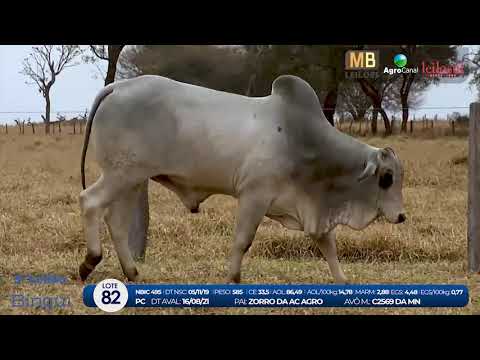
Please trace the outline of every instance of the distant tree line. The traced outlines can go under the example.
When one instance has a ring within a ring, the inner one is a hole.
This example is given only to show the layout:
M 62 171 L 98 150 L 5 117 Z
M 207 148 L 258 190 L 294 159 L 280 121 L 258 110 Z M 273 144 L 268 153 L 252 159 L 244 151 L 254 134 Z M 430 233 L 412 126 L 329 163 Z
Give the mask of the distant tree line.
M 405 54 L 411 63 L 419 60 L 437 60 L 448 63 L 454 61 L 456 54 L 456 46 L 389 45 L 376 46 L 362 45 L 325 46 L 315 45 L 248 45 L 226 46 L 204 45 L 147 45 L 132 47 L 122 53 L 117 75 L 121 78 L 129 78 L 146 74 L 162 75 L 180 81 L 229 92 L 250 96 L 265 96 L 270 93 L 273 80 L 282 73 L 300 76 L 312 85 L 320 100 L 327 120 L 333 125 L 335 112 L 347 112 L 357 121 L 363 119 L 368 111 L 372 112 L 371 130 L 375 134 L 378 114 L 383 119 L 386 136 L 392 133 L 391 120 L 387 113 L 400 111 L 402 115 L 401 130 L 406 132 L 410 109 L 417 107 L 422 103 L 424 92 L 432 85 L 438 83 L 438 78 L 424 78 L 415 73 L 390 75 L 380 71 L 378 79 L 349 79 L 345 77 L 344 64 L 345 52 L 350 49 L 380 49 L 381 64 L 391 63 L 394 56 L 400 53 Z
M 406 132 L 410 109 L 417 107 L 422 103 L 424 92 L 432 85 L 438 83 L 438 79 L 422 77 L 415 73 L 385 74 L 380 69 L 378 78 L 349 79 L 344 75 L 345 51 L 352 49 L 380 49 L 380 62 L 393 64 L 392 60 L 395 54 L 404 53 L 412 63 L 420 59 L 429 60 L 433 59 L 448 63 L 455 60 L 457 47 L 448 45 L 436 46 L 412 45 L 384 45 L 380 46 L 360 45 L 325 46 L 319 45 L 240 45 L 230 46 L 208 45 L 91 45 L 85 48 L 77 45 L 32 47 L 32 52 L 23 64 L 23 73 L 36 85 L 46 102 L 44 121 L 46 132 L 49 133 L 50 113 L 50 90 L 63 69 L 79 64 L 78 58 L 87 63 L 97 64 L 101 61 L 107 61 L 107 73 L 103 74 L 106 86 L 117 79 L 137 77 L 146 74 L 160 75 L 184 82 L 248 96 L 265 96 L 270 94 L 272 81 L 278 76 L 284 74 L 296 75 L 309 82 L 318 95 L 326 118 L 334 126 L 334 113 L 348 112 L 355 121 L 362 121 L 368 112 L 372 114 L 371 131 L 377 133 L 377 119 L 379 114 L 384 123 L 385 135 L 392 134 L 391 123 L 388 113 L 400 111 L 402 115 L 401 130 Z M 474 73 L 474 83 L 480 87 L 480 74 Z M 472 59 L 480 64 L 480 53 Z

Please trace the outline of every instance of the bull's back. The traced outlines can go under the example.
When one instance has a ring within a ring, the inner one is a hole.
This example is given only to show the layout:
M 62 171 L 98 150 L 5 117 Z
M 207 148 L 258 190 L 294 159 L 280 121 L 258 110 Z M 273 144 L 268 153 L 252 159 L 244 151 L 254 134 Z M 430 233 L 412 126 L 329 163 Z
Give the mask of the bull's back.
M 96 139 L 97 159 L 107 156 L 114 157 L 125 152 L 129 153 L 134 162 L 145 168 L 197 182 L 205 182 L 201 186 L 209 184 L 215 187 L 231 182 L 232 175 L 242 164 L 249 153 L 258 145 L 263 120 L 261 116 L 263 99 L 256 99 L 177 82 L 169 79 L 155 76 L 145 76 L 119 83 L 112 94 L 104 100 L 98 111 L 94 121 L 93 133 Z

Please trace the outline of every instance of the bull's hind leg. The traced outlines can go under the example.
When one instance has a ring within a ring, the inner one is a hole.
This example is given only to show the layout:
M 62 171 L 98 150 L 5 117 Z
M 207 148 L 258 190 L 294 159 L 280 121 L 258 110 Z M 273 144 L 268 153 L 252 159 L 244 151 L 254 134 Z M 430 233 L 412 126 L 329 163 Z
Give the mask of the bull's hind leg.
M 123 272 L 128 279 L 128 280 L 133 281 L 137 280 L 138 274 L 137 268 L 129 246 L 129 231 L 132 220 L 132 213 L 137 205 L 139 195 L 142 193 L 142 185 L 138 185 L 122 192 L 121 196 L 110 205 L 105 215 L 105 220 L 121 265 Z
M 122 193 L 123 189 L 129 189 L 136 183 L 122 177 L 121 174 L 103 174 L 95 183 L 85 190 L 80 193 L 79 200 L 83 218 L 84 232 L 87 245 L 87 253 L 85 259 L 79 268 L 79 272 L 80 278 L 84 281 L 95 268 L 102 259 L 102 250 L 99 235 L 99 230 L 100 218 L 104 212 L 118 195 Z
M 144 259 L 147 240 L 147 236 L 149 224 L 149 212 L 148 189 L 148 179 L 144 183 L 139 186 L 139 193 L 133 207 L 132 215 L 132 219 L 129 230 L 129 237 L 128 241 L 130 250 L 134 259 L 141 261 Z
M 88 276 L 95 268 L 102 259 L 102 249 L 99 237 L 99 224 L 101 215 L 113 197 L 110 187 L 106 185 L 105 177 L 102 175 L 95 183 L 80 193 L 79 202 L 83 218 L 84 231 L 87 247 L 87 253 L 85 259 L 79 268 L 79 274 L 82 281 L 86 280 Z

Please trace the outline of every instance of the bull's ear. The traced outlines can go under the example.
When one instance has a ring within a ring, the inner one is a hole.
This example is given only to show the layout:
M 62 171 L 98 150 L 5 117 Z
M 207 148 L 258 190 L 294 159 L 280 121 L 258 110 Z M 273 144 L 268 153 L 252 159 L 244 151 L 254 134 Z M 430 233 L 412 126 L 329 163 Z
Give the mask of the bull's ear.
M 372 161 L 368 161 L 366 164 L 365 168 L 361 175 L 357 178 L 358 182 L 360 182 L 371 176 L 372 176 L 376 173 L 378 166 L 378 164 Z

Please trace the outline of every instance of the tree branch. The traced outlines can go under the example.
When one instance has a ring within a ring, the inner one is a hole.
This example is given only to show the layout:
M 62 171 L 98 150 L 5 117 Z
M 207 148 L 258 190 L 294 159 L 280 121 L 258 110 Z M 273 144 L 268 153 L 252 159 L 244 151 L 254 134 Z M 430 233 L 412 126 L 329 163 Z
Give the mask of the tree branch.
M 96 47 L 96 45 L 89 45 L 90 49 L 94 54 L 97 58 L 107 61 L 109 60 L 108 56 L 106 54 L 105 48 L 103 44 L 102 47 L 102 53 L 98 52 L 98 50 Z

